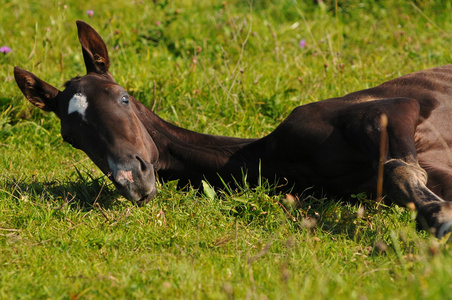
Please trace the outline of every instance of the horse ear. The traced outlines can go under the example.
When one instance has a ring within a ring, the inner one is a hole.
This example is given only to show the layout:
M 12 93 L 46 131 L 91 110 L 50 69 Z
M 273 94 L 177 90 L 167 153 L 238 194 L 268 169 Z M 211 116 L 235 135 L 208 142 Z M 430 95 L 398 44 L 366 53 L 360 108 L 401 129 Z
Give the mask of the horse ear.
M 92 72 L 100 74 L 104 74 L 108 72 L 110 64 L 107 48 L 104 42 L 99 34 L 89 25 L 83 21 L 77 20 L 76 22 L 78 30 L 78 34 L 79 40 L 81 44 L 86 68 L 88 73 Z
M 24 70 L 16 66 L 14 69 L 14 74 L 16 82 L 22 92 L 25 96 L 32 104 L 45 111 L 50 111 L 57 112 L 57 100 L 56 98 L 59 92 L 59 90 L 47 83 L 38 78 L 37 76 L 30 72 Z

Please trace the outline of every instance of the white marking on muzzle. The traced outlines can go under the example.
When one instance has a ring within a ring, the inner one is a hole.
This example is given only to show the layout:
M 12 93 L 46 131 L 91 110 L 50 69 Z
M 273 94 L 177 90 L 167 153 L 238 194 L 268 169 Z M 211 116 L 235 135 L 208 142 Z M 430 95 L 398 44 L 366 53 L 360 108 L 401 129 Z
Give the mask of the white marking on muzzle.
M 74 95 L 69 102 L 68 110 L 68 114 L 73 114 L 71 113 L 77 112 L 81 115 L 84 120 L 85 116 L 85 115 L 88 104 L 86 96 L 80 93 L 76 93 L 78 94 L 74 94 Z
M 132 173 L 131 171 L 127 171 L 119 170 L 116 174 L 115 180 L 118 182 L 123 179 L 125 179 L 131 183 L 133 183 L 134 182 Z
M 134 182 L 133 177 L 132 171 L 120 170 L 117 167 L 114 161 L 109 157 L 107 158 L 110 169 L 111 170 L 113 179 L 117 182 L 118 182 L 123 179 L 124 179 L 132 183 Z

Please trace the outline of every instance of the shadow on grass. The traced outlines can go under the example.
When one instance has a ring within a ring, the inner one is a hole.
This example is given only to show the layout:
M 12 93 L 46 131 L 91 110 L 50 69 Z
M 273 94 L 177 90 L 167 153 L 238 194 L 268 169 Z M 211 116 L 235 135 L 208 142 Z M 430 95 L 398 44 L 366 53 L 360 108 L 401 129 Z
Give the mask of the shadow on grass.
M 297 211 L 299 218 L 306 219 L 315 219 L 314 225 L 309 229 L 310 224 L 303 221 L 299 222 L 299 227 L 314 231 L 321 231 L 329 236 L 333 239 L 339 236 L 344 237 L 352 241 L 371 241 L 378 242 L 384 239 L 391 240 L 390 234 L 400 235 L 403 240 L 409 237 L 416 239 L 427 234 L 426 232 L 416 227 L 416 212 L 397 205 L 388 200 L 380 203 L 370 197 L 366 193 L 351 195 L 348 197 L 334 197 L 323 195 L 319 199 L 308 195 L 297 204 Z
M 281 217 L 288 221 L 294 231 L 307 230 L 314 232 L 320 231 L 329 236 L 336 237 L 341 236 L 351 240 L 356 240 L 365 237 L 371 240 L 378 240 L 390 230 L 386 226 L 392 222 L 390 218 L 398 218 L 403 217 L 403 209 L 395 213 L 393 208 L 382 204 L 378 207 L 376 202 L 362 195 L 345 199 L 316 194 L 301 195 L 292 206 L 286 202 L 288 197 L 269 188 L 255 188 L 246 187 L 239 191 L 233 191 L 218 193 L 212 197 L 214 201 L 219 201 L 222 213 L 242 221 L 247 224 L 252 224 L 273 230 L 281 224 Z M 105 176 L 94 178 L 88 173 L 80 173 L 77 179 L 63 182 L 57 181 L 37 181 L 32 177 L 22 177 L 18 179 L 5 176 L 5 192 L 11 196 L 12 201 L 20 202 L 25 199 L 37 203 L 50 203 L 56 208 L 68 205 L 70 209 L 88 211 L 94 209 L 98 205 L 104 209 L 112 209 L 124 202 L 131 203 L 127 200 L 118 201 L 119 196 L 114 187 Z M 173 183 L 163 184 L 171 190 L 176 189 L 182 193 Z M 195 197 L 206 197 L 206 191 L 198 190 Z
M 71 180 L 63 182 L 57 180 L 51 181 L 36 181 L 33 177 L 29 178 L 10 178 L 5 176 L 5 192 L 10 195 L 13 200 L 20 201 L 25 198 L 34 202 L 41 202 L 53 203 L 56 207 L 60 206 L 69 205 L 73 209 L 89 210 L 93 209 L 94 205 L 99 205 L 103 208 L 107 209 L 112 207 L 117 201 L 119 194 L 115 192 L 114 188 L 110 182 L 103 176 L 96 179 L 89 174 L 82 175 L 79 171 L 79 177 L 75 180 Z
M 341 236 L 354 241 L 360 236 L 373 237 L 375 240 L 390 229 L 382 227 L 387 223 L 391 223 L 394 213 L 393 207 L 377 203 L 365 194 L 353 195 L 346 197 L 333 196 L 309 190 L 297 195 L 282 193 L 270 185 L 264 185 L 256 188 L 244 187 L 238 191 L 230 191 L 219 193 L 224 213 L 239 219 L 246 223 L 260 224 L 264 227 L 272 228 L 270 219 L 276 220 L 272 223 L 282 223 L 289 224 L 293 231 L 302 231 L 307 230 L 316 233 L 321 232 L 325 235 L 336 237 Z
M 228 204 L 230 208 L 229 214 L 246 222 L 260 223 L 265 224 L 271 216 L 280 216 L 285 219 L 294 231 L 309 231 L 316 235 L 320 233 L 325 236 L 330 236 L 334 239 L 340 236 L 352 241 L 356 241 L 364 239 L 376 241 L 388 236 L 393 231 L 397 232 L 406 231 L 406 235 L 417 234 L 413 226 L 414 221 L 412 212 L 405 208 L 397 206 L 391 203 L 378 203 L 365 193 L 346 196 L 332 196 L 318 191 L 306 190 L 300 194 L 292 195 L 278 192 L 270 185 L 269 187 L 252 189 L 246 187 L 242 192 L 245 197 L 235 194 L 226 195 L 222 202 Z

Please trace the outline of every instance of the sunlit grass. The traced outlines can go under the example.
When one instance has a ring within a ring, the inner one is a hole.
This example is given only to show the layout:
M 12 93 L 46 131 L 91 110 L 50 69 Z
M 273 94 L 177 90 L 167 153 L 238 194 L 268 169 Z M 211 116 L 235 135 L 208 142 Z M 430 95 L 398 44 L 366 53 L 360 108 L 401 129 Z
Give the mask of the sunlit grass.
M 170 298 L 271 299 L 450 299 L 452 276 L 451 246 L 415 229 L 414 212 L 395 206 L 378 206 L 361 194 L 342 200 L 329 195 L 304 193 L 295 199 L 274 193 L 272 185 L 217 192 L 200 193 L 194 189 L 178 190 L 175 182 L 159 183 L 157 197 L 144 207 L 136 207 L 117 194 L 110 183 L 83 153 L 62 142 L 57 117 L 42 112 L 28 104 L 15 84 L 12 72 L 15 65 L 31 71 L 59 89 L 66 80 L 85 72 L 74 20 L 83 19 L 97 29 L 107 43 L 112 63 L 111 72 L 121 85 L 162 117 L 178 125 L 205 133 L 259 138 L 272 131 L 296 105 L 317 101 L 373 86 L 399 75 L 451 62 L 451 4 L 432 1 L 413 2 L 397 1 L 323 1 L 322 5 L 307 1 L 256 1 L 252 5 L 245 1 L 182 1 L 72 1 L 56 3 L 37 1 L 3 1 L 0 16 L 0 45 L 11 47 L 12 53 L 0 54 L 0 298 L 93 299 Z M 86 10 L 94 10 L 94 16 L 88 17 Z

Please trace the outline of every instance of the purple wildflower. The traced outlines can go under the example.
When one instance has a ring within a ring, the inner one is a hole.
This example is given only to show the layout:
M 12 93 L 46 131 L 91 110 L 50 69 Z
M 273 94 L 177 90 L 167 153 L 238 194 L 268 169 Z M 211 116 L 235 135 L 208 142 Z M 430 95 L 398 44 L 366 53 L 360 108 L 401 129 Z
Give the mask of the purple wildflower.
M 1 53 L 5 53 L 5 54 L 13 51 L 12 50 L 10 47 L 6 46 L 2 46 L 1 48 L 0 46 L 0 51 Z
M 305 39 L 301 39 L 299 42 L 299 46 L 300 48 L 304 48 L 306 45 L 306 40 Z
M 158 20 L 156 23 L 157 26 L 160 26 L 161 24 L 160 20 L 159 22 Z
M 94 13 L 94 10 L 87 10 L 86 13 L 90 18 L 93 17 Z

